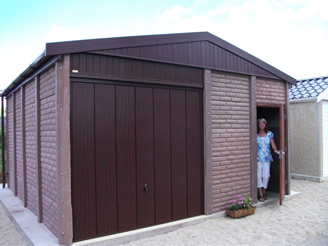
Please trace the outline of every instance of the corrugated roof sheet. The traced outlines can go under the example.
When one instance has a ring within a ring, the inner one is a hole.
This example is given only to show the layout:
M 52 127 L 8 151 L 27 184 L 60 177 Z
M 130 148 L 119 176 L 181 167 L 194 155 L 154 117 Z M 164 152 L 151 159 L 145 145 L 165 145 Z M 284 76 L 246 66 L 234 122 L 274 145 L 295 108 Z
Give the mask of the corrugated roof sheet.
M 315 98 L 317 97 L 328 88 L 328 76 L 321 76 L 323 77 L 319 77 L 307 79 L 298 80 L 296 85 L 293 85 L 289 90 L 289 99 L 291 100 L 302 99 Z

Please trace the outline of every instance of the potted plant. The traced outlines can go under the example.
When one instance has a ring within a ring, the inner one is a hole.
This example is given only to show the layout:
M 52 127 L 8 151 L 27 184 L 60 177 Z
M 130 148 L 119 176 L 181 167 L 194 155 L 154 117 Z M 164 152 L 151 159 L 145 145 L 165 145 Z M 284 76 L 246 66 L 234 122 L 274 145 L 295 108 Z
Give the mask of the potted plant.
M 253 214 L 255 213 L 256 207 L 253 206 L 253 200 L 249 195 L 245 195 L 243 196 L 236 196 L 236 199 L 232 200 L 232 203 L 228 209 L 226 209 L 226 214 L 231 217 L 236 218 L 242 217 Z

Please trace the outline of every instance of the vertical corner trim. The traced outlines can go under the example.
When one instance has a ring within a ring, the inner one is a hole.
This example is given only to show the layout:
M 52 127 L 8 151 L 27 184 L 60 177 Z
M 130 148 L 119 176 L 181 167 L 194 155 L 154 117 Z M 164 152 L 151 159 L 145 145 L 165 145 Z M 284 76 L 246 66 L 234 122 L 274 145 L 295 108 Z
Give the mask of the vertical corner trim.
M 25 124 L 25 86 L 22 86 L 20 90 L 21 90 L 21 124 L 22 140 L 21 145 L 22 143 L 21 149 L 22 147 L 22 155 L 23 181 L 23 203 L 24 207 L 27 207 L 27 186 L 26 167 L 26 143 Z
M 13 182 L 14 186 L 14 190 L 13 191 L 15 196 L 17 196 L 17 166 L 16 159 L 17 161 L 16 154 L 16 105 L 15 93 L 13 93 L 12 108 L 13 106 L 12 114 L 13 112 L 13 123 L 12 121 L 13 127 L 13 163 L 13 175 L 14 179 Z
M 41 223 L 43 222 L 43 214 L 42 199 L 42 195 L 41 164 L 41 156 L 40 151 L 41 153 L 40 140 L 40 89 L 40 78 L 38 74 L 35 78 L 35 130 L 35 136 L 36 156 L 37 180 L 37 189 L 38 215 L 37 213 L 38 218 L 38 222 Z
M 285 177 L 287 182 L 286 193 L 288 196 L 291 192 L 291 183 L 290 166 L 289 141 L 289 107 L 289 87 L 290 87 L 289 83 L 285 83 L 285 99 L 286 97 L 285 106 L 286 104 L 285 113 L 285 137 L 285 142 L 286 146 L 285 146 L 284 150 L 286 154 L 286 164 L 285 162 L 286 168 L 286 177 Z
M 250 194 L 254 201 L 257 201 L 257 146 L 257 142 L 256 138 L 257 134 L 257 113 L 256 92 L 256 76 L 251 76 L 250 79 L 250 133 L 250 155 L 251 153 L 250 160 L 250 172 L 251 170 L 250 177 L 251 181 L 250 188 L 251 186 Z
M 204 89 L 203 93 L 204 121 L 204 182 L 205 180 L 204 187 L 204 214 L 208 215 L 213 213 L 213 197 L 212 192 L 213 194 L 212 175 L 212 121 L 211 114 L 212 116 L 211 107 L 211 70 L 205 68 L 204 73 Z
M 1 96 L 1 142 L 2 150 L 1 148 L 2 154 L 2 184 L 3 182 L 2 188 L 5 188 L 6 180 L 5 156 L 5 143 L 4 139 L 5 133 L 4 126 L 4 98 L 5 97 Z M 8 146 L 7 144 L 6 146 Z M 8 137 L 8 134 L 7 135 Z

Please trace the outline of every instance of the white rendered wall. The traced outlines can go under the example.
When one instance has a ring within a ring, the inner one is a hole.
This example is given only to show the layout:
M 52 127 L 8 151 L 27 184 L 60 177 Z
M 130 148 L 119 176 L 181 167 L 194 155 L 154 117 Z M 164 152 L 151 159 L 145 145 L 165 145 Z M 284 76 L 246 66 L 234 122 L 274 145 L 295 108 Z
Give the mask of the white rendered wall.
M 323 142 L 322 140 L 323 146 L 323 177 L 324 177 L 328 176 L 328 102 L 327 100 L 323 100 L 322 103 L 322 131 L 323 137 L 322 135 Z

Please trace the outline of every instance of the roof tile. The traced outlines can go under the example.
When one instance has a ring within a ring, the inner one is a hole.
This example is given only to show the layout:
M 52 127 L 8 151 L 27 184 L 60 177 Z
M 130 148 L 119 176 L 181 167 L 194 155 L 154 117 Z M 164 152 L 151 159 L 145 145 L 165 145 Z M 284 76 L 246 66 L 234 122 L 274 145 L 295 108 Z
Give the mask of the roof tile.
M 298 80 L 296 85 L 293 85 L 289 90 L 289 98 L 290 100 L 301 99 L 310 98 L 314 98 L 318 96 L 324 91 L 328 88 L 328 76 L 321 76 L 323 77 L 319 77 L 307 79 Z

